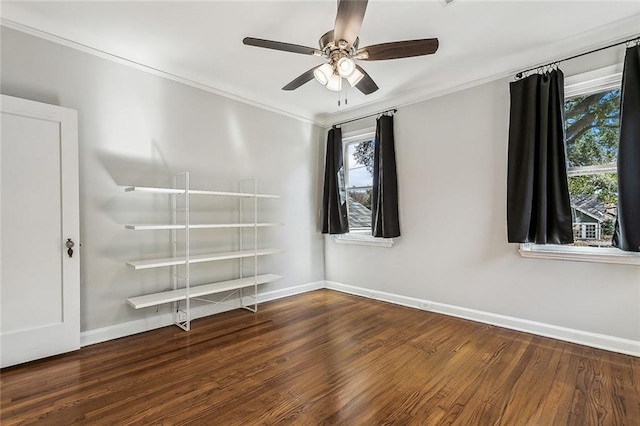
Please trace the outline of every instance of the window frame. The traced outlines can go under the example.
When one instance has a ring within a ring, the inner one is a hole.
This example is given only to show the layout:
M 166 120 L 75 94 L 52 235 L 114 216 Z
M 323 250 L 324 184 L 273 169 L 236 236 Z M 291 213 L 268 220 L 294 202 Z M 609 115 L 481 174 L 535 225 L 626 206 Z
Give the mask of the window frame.
M 627 252 L 614 247 L 581 247 L 562 245 L 540 245 L 532 243 L 521 243 L 518 251 L 522 257 L 530 258 L 553 259 L 586 262 L 640 265 L 640 253 Z M 589 94 L 621 87 L 623 63 L 613 65 L 565 78 L 565 98 Z M 568 169 L 568 177 L 583 172 L 607 173 L 613 165 L 609 164 L 583 167 L 573 167 Z
M 334 242 L 341 244 L 348 244 L 369 246 L 384 247 L 389 248 L 393 246 L 393 238 L 389 238 L 375 237 L 371 235 L 371 230 L 367 229 L 359 229 L 351 230 L 351 225 L 349 233 L 334 235 Z M 348 185 L 349 183 L 348 170 L 348 160 L 347 147 L 352 144 L 370 140 L 375 140 L 375 127 L 371 127 L 343 134 L 342 141 L 345 192 L 345 196 L 348 201 Z M 349 208 L 347 200 L 347 214 Z

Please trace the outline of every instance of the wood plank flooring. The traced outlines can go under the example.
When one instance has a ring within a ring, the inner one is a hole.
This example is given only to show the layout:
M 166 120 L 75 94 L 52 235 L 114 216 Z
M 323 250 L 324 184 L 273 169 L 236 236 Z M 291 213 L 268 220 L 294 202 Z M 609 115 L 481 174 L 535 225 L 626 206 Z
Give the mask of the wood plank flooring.
M 30 424 L 63 425 L 78 424 L 115 425 L 138 424 L 222 425 L 290 424 L 303 425 L 329 424 L 346 425 L 396 424 L 401 425 L 640 425 L 640 359 L 550 339 L 325 290 L 321 290 L 264 304 L 256 315 L 238 310 L 195 321 L 189 334 L 173 326 L 84 348 L 80 351 L 1 370 L 1 425 Z

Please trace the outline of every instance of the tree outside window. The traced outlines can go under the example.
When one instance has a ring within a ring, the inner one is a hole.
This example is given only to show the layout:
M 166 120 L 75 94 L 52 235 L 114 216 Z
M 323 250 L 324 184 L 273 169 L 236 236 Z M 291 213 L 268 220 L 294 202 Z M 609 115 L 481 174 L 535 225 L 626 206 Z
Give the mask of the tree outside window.
M 615 89 L 568 98 L 565 102 L 565 122 L 569 188 L 572 210 L 575 245 L 582 246 L 610 246 L 615 222 L 618 195 L 616 162 L 618 153 L 620 102 L 620 89 Z

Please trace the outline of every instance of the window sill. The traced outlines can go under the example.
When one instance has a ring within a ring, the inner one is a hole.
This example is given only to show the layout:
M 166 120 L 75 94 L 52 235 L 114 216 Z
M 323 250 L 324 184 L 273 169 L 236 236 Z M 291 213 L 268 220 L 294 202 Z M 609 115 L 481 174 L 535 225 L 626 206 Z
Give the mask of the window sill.
M 346 244 L 359 245 L 380 247 L 384 247 L 389 248 L 393 246 L 393 238 L 384 238 L 374 237 L 367 234 L 350 233 L 346 234 L 334 235 L 334 241 L 339 244 Z
M 579 247 L 556 245 L 538 245 L 531 243 L 520 244 L 519 254 L 523 257 L 576 261 L 619 264 L 640 265 L 640 253 L 622 251 L 616 248 L 599 248 Z

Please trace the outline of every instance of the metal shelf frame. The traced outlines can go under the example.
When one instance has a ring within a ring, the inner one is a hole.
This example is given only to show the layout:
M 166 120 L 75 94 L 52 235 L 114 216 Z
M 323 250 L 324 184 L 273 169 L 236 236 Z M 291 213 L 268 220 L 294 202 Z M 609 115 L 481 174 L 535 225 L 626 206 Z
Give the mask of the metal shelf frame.
M 188 171 L 172 176 L 172 188 L 141 187 L 137 186 L 125 188 L 125 192 L 139 192 L 155 194 L 165 194 L 170 196 L 171 223 L 159 225 L 125 225 L 126 229 L 137 231 L 170 230 L 171 258 L 131 261 L 126 263 L 135 269 L 145 269 L 163 267 L 170 267 L 171 284 L 170 290 L 146 295 L 128 298 L 127 302 L 136 309 L 168 303 L 173 303 L 174 324 L 186 331 L 190 331 L 192 316 L 191 299 L 207 302 L 213 305 L 223 304 L 235 294 L 239 297 L 239 307 L 255 313 L 258 309 L 258 286 L 282 278 L 276 274 L 258 274 L 258 257 L 281 252 L 281 249 L 258 249 L 258 228 L 283 225 L 279 223 L 258 222 L 258 199 L 276 199 L 282 197 L 275 195 L 259 194 L 257 179 L 248 179 L 239 182 L 239 192 L 196 190 L 190 188 L 190 179 Z M 191 224 L 190 219 L 190 197 L 194 195 L 206 195 L 238 198 L 239 222 L 228 224 Z M 201 229 L 219 229 L 222 228 L 238 228 L 239 251 L 218 253 L 192 255 L 190 251 L 190 231 Z M 239 259 L 239 279 L 207 284 L 192 286 L 190 268 L 192 264 L 224 260 Z M 228 293 L 218 301 L 203 297 L 218 294 L 223 292 Z M 245 209 L 252 210 L 250 221 L 246 221 Z M 245 303 L 246 298 L 251 300 Z

